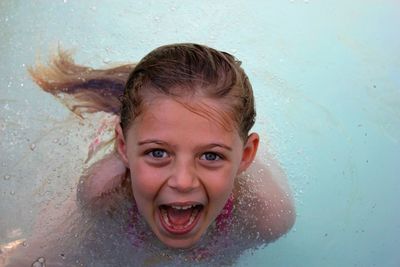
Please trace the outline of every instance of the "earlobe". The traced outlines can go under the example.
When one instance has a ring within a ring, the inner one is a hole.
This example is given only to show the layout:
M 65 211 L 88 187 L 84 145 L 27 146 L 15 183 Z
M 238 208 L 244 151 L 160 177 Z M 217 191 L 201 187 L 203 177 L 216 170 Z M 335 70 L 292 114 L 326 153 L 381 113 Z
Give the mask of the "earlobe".
M 127 155 L 126 148 L 126 140 L 124 136 L 123 131 L 119 123 L 117 123 L 115 129 L 116 141 L 116 148 L 119 155 L 124 164 L 127 168 L 129 168 Z
M 238 172 L 238 174 L 239 174 L 247 169 L 251 164 L 254 160 L 256 155 L 259 143 L 259 136 L 257 133 L 254 133 L 250 134 L 244 146 L 243 155 L 242 153 L 242 158 Z

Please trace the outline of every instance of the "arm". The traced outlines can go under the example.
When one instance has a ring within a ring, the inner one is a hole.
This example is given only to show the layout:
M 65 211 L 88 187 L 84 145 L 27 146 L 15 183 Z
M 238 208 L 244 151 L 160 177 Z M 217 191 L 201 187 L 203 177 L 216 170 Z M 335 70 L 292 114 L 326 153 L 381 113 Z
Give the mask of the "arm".
M 260 238 L 265 242 L 269 242 L 275 240 L 290 230 L 295 221 L 295 209 L 289 186 L 288 186 L 285 174 L 276 161 L 271 158 L 265 160 L 269 163 L 264 164 L 257 160 L 252 164 L 246 172 L 238 178 L 235 187 L 236 191 L 238 211 L 240 219 L 251 228 L 255 225 Z

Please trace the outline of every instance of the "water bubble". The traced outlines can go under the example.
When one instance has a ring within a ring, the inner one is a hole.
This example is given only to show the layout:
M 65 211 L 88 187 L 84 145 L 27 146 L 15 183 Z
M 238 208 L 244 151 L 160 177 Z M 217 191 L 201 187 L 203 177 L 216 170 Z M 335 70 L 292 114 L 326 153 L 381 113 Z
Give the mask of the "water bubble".
M 45 264 L 45 258 L 42 257 L 38 258 L 33 264 L 32 262 L 32 267 L 43 267 L 47 266 Z
M 10 190 L 10 195 L 15 195 L 15 191 L 13 189 L 11 192 Z
M 11 177 L 9 175 L 5 175 L 4 178 L 4 180 L 9 180 Z
M 24 85 L 25 84 L 21 83 L 20 86 L 23 87 Z
M 37 145 L 33 143 L 30 145 L 30 148 L 33 152 L 35 150 L 36 146 Z

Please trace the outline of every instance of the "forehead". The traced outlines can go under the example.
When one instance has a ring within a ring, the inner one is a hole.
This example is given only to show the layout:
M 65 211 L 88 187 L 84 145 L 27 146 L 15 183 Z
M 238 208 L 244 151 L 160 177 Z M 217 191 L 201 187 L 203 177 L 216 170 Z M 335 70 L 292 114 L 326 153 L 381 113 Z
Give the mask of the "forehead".
M 182 98 L 174 98 L 166 96 L 156 96 L 145 104 L 141 113 L 135 120 L 131 126 L 138 133 L 142 133 L 152 131 L 161 131 L 167 128 L 178 131 L 179 130 L 190 132 L 194 129 L 193 135 L 200 129 L 207 131 L 211 134 L 234 135 L 238 135 L 235 124 L 226 108 L 219 101 L 204 97 Z

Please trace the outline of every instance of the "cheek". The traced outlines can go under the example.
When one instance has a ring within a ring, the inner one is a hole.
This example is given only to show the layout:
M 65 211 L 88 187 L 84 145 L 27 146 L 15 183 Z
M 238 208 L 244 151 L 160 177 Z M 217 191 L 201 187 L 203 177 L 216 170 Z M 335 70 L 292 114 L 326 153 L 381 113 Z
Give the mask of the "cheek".
M 150 168 L 144 164 L 139 163 L 134 164 L 130 165 L 131 173 L 131 178 L 132 188 L 135 198 L 139 197 L 151 200 L 153 199 L 159 190 L 159 189 L 162 184 L 162 180 L 159 172 L 153 168 Z
M 231 168 L 225 168 L 216 172 L 212 172 L 204 175 L 205 179 L 203 181 L 205 187 L 208 192 L 210 198 L 218 201 L 222 201 L 226 199 L 231 193 L 233 189 L 235 177 L 235 171 Z

